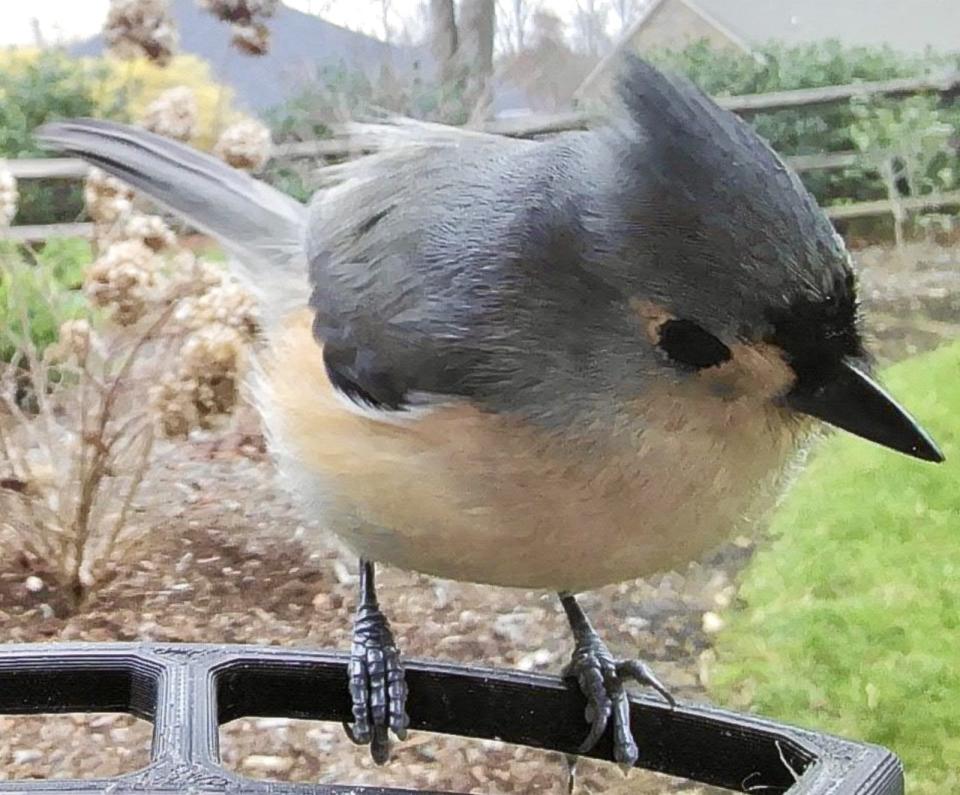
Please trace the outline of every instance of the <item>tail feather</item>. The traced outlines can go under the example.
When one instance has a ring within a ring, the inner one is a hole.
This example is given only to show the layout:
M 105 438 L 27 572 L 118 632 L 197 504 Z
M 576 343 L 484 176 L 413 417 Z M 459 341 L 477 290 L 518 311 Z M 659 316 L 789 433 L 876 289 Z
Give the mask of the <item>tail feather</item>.
M 114 122 L 82 119 L 49 124 L 40 128 L 36 136 L 43 145 L 83 159 L 137 189 L 158 204 L 179 215 L 196 228 L 216 238 L 235 260 L 232 264 L 243 281 L 260 297 L 264 310 L 283 312 L 292 302 L 303 306 L 309 288 L 304 250 L 306 208 L 288 196 L 213 157 L 162 136 Z

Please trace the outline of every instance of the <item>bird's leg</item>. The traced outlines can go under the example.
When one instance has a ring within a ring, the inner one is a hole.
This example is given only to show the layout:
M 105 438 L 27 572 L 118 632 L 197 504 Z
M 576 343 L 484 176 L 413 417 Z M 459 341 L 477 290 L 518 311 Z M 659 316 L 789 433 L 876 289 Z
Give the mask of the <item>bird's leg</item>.
M 407 689 L 403 666 L 387 619 L 380 609 L 376 595 L 374 562 L 360 560 L 359 605 L 354 619 L 350 661 L 348 670 L 350 695 L 352 702 L 353 724 L 343 724 L 350 739 L 357 744 L 370 744 L 373 760 L 378 764 L 384 764 L 389 756 L 388 730 L 392 730 L 399 739 L 405 739 L 409 720 L 406 711 Z
M 585 717 L 591 728 L 578 752 L 586 753 L 594 747 L 603 735 L 612 717 L 614 734 L 614 758 L 620 765 L 632 767 L 637 761 L 638 751 L 630 726 L 630 707 L 624 683 L 631 679 L 653 688 L 674 707 L 675 700 L 644 662 L 637 660 L 616 660 L 596 632 L 574 596 L 569 593 L 559 593 L 560 598 L 574 635 L 575 647 L 571 660 L 564 672 L 565 677 L 575 678 L 587 702 Z

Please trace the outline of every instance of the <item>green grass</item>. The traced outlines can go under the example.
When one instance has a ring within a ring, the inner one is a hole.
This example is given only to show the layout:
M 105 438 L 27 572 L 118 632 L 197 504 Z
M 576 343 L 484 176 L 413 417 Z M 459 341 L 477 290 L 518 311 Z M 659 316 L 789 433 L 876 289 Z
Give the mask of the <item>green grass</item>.
M 718 662 L 712 674 L 712 687 L 717 700 L 789 722 L 884 745 L 899 753 L 907 768 L 908 792 L 927 795 L 960 792 L 960 342 L 891 368 L 882 379 L 942 445 L 948 462 L 938 466 L 915 461 L 842 434 L 824 444 L 774 517 L 771 542 L 763 546 L 745 573 L 741 594 L 744 606 L 730 615 L 728 626 L 717 639 Z
M 88 242 L 75 239 L 49 241 L 40 252 L 29 254 L 12 244 L 0 244 L 0 360 L 9 361 L 24 340 L 24 325 L 28 327 L 30 335 L 40 354 L 50 344 L 56 340 L 61 323 L 68 319 L 90 316 L 89 306 L 81 290 L 84 269 L 91 259 L 91 250 Z

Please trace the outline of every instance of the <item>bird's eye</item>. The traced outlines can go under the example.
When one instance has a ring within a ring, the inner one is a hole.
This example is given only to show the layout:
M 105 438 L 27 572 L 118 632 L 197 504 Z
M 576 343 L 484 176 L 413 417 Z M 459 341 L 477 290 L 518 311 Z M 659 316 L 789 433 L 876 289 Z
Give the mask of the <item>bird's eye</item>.
M 673 362 L 696 369 L 703 369 L 716 366 L 731 359 L 731 351 L 724 343 L 698 325 L 688 320 L 670 319 L 659 325 L 659 346 Z

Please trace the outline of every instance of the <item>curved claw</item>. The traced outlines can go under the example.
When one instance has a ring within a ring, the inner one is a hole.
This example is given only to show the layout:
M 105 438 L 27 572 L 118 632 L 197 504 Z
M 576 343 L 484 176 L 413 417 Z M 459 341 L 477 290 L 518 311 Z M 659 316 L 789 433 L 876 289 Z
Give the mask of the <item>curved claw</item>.
M 354 731 L 353 724 L 343 720 L 342 726 L 346 735 L 351 742 L 356 745 L 364 745 L 369 741 L 358 738 Z
M 591 647 L 576 650 L 570 662 L 564 670 L 563 676 L 576 679 L 580 690 L 586 700 L 584 711 L 584 719 L 590 726 L 590 731 L 578 749 L 578 753 L 585 754 L 594 748 L 606 731 L 612 712 L 612 702 L 608 693 L 606 680 L 608 676 L 606 669 L 608 661 L 595 649 Z
M 616 665 L 617 675 L 621 678 L 631 678 L 640 684 L 653 688 L 669 705 L 674 710 L 677 705 L 676 700 L 667 688 L 655 674 L 650 667 L 641 661 L 636 659 L 619 661 Z
M 578 684 L 587 701 L 584 713 L 586 721 L 591 724 L 591 729 L 587 736 L 578 749 L 580 753 L 586 753 L 593 749 L 606 731 L 612 712 L 612 703 L 607 691 L 605 679 L 599 668 L 591 665 L 577 675 Z
M 572 658 L 564 673 L 568 677 L 575 676 L 588 704 L 584 714 L 591 725 L 590 733 L 580 748 L 580 753 L 586 753 L 595 747 L 613 716 L 613 743 L 615 760 L 626 768 L 634 766 L 639 758 L 639 751 L 632 735 L 630 702 L 624 686 L 625 679 L 632 678 L 653 688 L 675 708 L 675 701 L 667 689 L 643 662 L 636 660 L 615 660 L 591 624 L 573 593 L 562 591 L 559 596 L 572 630 L 576 644 Z
M 590 730 L 587 736 L 578 748 L 578 753 L 583 754 L 589 753 L 597 744 L 605 732 L 609 723 L 609 720 L 612 709 L 608 706 L 601 716 L 592 721 Z
M 370 751 L 373 761 L 378 765 L 383 765 L 389 760 L 390 750 L 390 745 L 388 731 L 388 727 L 383 724 L 378 724 L 374 726 L 373 734 L 370 741 Z

